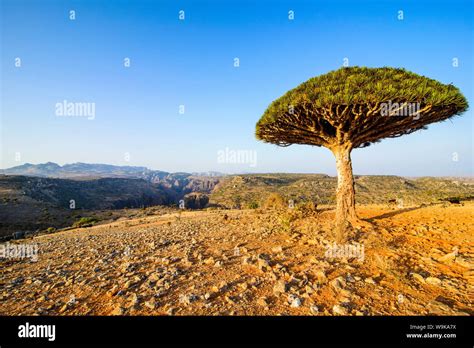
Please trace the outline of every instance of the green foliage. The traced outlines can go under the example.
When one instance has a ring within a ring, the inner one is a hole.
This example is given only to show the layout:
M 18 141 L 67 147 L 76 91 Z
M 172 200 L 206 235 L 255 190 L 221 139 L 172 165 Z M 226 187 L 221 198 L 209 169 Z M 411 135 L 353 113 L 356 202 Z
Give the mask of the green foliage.
M 281 232 L 288 233 L 288 234 L 292 232 L 293 228 L 293 223 L 296 219 L 296 217 L 293 213 L 289 212 L 285 213 L 278 216 L 278 220 L 280 229 Z
M 266 209 L 282 209 L 287 208 L 288 205 L 287 205 L 283 196 L 277 193 L 271 193 L 266 199 L 263 205 Z
M 270 104 L 256 125 L 256 139 L 282 146 L 294 144 L 306 144 L 316 146 L 324 146 L 331 149 L 339 148 L 343 145 L 345 149 L 363 147 L 387 137 L 397 137 L 423 129 L 429 124 L 447 119 L 466 111 L 468 107 L 467 101 L 458 88 L 450 84 L 446 85 L 434 80 L 408 71 L 404 69 L 388 68 L 345 67 L 310 79 L 291 90 Z M 407 107 L 414 108 L 407 112 L 397 113 Z
M 93 225 L 98 222 L 98 219 L 97 219 L 93 217 L 84 217 L 74 222 L 73 227 L 77 228 L 82 227 L 88 227 Z
M 291 90 L 278 99 L 271 103 L 258 123 L 257 128 L 261 125 L 274 122 L 278 116 L 287 112 L 290 104 L 295 107 L 310 101 L 314 107 L 327 107 L 331 105 L 352 105 L 392 101 L 404 101 L 419 102 L 424 105 L 443 106 L 454 103 L 461 112 L 466 110 L 468 106 L 467 100 L 460 92 L 458 88 L 450 84 L 446 85 L 434 80 L 408 71 L 404 69 L 387 67 L 379 68 L 355 67 L 345 67 L 310 79 Z
M 259 208 L 259 206 L 258 202 L 254 201 L 253 201 L 249 203 L 248 206 L 249 209 L 255 209 Z

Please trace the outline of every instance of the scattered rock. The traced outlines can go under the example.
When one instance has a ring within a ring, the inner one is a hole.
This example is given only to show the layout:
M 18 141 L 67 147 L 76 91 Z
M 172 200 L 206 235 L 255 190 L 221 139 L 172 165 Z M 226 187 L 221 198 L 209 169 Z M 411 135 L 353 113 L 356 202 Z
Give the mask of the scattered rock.
M 346 287 L 346 283 L 345 279 L 341 276 L 339 276 L 331 281 L 330 284 L 334 290 L 338 291 Z
M 437 286 L 441 285 L 442 281 L 438 278 L 434 277 L 427 277 L 425 280 L 425 282 L 431 285 Z
M 148 278 L 149 281 L 154 282 L 158 281 L 161 278 L 159 273 L 154 272 L 154 273 L 151 274 Z
M 317 284 L 322 285 L 326 284 L 328 280 L 324 272 L 320 270 L 318 271 L 316 271 L 315 274 Z
M 338 315 L 348 315 L 348 310 L 344 307 L 340 305 L 334 305 L 332 309 L 333 313 L 333 314 Z
M 115 316 L 119 316 L 124 314 L 124 309 L 120 306 L 116 306 L 118 307 L 115 307 L 113 311 L 112 310 L 111 315 Z
M 426 283 L 425 282 L 424 278 L 419 274 L 417 273 L 412 272 L 411 275 L 413 279 L 422 284 Z
M 239 284 L 239 287 L 243 289 L 244 291 L 248 289 L 248 284 L 246 282 L 242 282 L 244 283 Z
M 205 258 L 204 263 L 207 265 L 211 265 L 215 263 L 215 261 L 213 257 L 210 257 L 206 259 Z
M 270 267 L 270 264 L 268 260 L 262 258 L 258 258 L 257 266 L 259 270 L 263 271 L 263 272 L 267 271 Z
M 188 305 L 197 300 L 198 298 L 197 296 L 193 294 L 188 294 L 190 295 L 180 295 L 179 300 L 179 302 L 185 305 Z
M 376 284 L 374 280 L 372 279 L 374 278 L 369 277 L 367 278 L 365 278 L 364 281 L 366 283 L 375 285 Z
M 156 307 L 156 301 L 154 297 L 152 297 L 152 298 L 144 303 L 145 306 L 150 309 L 154 310 Z
M 275 284 L 273 288 L 273 293 L 276 295 L 280 295 L 281 293 L 285 293 L 287 290 L 287 286 L 286 282 L 282 279 L 279 279 Z
M 266 297 L 260 297 L 257 301 L 257 303 L 259 306 L 266 307 L 268 306 L 268 301 Z
M 128 308 L 136 307 L 139 303 L 139 301 L 138 297 L 136 293 L 131 293 L 128 298 Z
M 291 307 L 293 308 L 297 308 L 301 306 L 301 301 L 296 295 L 292 294 L 291 293 L 288 297 L 288 302 L 289 302 Z
M 283 248 L 281 246 L 277 246 L 272 248 L 272 252 L 277 253 L 279 253 L 283 251 Z
M 451 253 L 449 253 L 445 255 L 438 258 L 437 261 L 444 263 L 450 263 L 455 261 L 457 256 L 458 256 L 458 252 L 457 249 Z

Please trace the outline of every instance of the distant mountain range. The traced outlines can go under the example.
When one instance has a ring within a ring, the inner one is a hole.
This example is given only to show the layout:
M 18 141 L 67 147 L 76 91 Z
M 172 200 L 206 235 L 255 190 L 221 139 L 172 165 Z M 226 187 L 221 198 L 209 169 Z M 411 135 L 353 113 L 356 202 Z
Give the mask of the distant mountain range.
M 218 172 L 186 173 L 182 172 L 172 173 L 156 170 L 152 170 L 145 167 L 137 166 L 120 166 L 104 164 L 94 164 L 78 162 L 61 166 L 53 162 L 48 162 L 43 164 L 33 164 L 27 163 L 7 169 L 0 170 L 0 174 L 9 175 L 17 175 L 41 177 L 56 178 L 81 179 L 100 178 L 135 178 L 144 179 L 153 183 L 161 183 L 164 179 L 168 180 L 173 179 L 182 179 L 191 176 L 196 176 L 217 177 L 225 175 Z
M 77 211 L 148 207 L 157 205 L 166 206 L 176 204 L 183 198 L 190 208 L 195 199 L 193 194 L 210 194 L 221 179 L 221 174 L 216 172 L 200 173 L 170 173 L 162 171 L 151 170 L 145 167 L 119 166 L 100 164 L 75 163 L 62 166 L 51 162 L 41 164 L 26 164 L 0 171 L 0 236 L 16 230 L 23 230 L 47 228 L 48 226 L 61 227 L 71 224 Z M 73 201 L 74 209 L 69 207 Z

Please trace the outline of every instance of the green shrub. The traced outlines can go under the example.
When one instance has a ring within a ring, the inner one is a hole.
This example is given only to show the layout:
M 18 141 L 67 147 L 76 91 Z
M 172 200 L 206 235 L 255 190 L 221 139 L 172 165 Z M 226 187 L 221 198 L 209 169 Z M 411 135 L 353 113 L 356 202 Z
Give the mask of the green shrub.
M 248 206 L 249 209 L 255 209 L 259 208 L 259 206 L 258 202 L 254 201 L 253 201 L 249 203 Z
M 308 201 L 310 202 L 303 202 L 296 205 L 295 210 L 301 213 L 303 217 L 310 216 L 316 213 L 317 213 L 317 205 L 312 201 Z
M 98 222 L 98 219 L 97 219 L 93 217 L 84 217 L 74 222 L 73 227 L 79 228 L 82 227 L 89 227 L 93 225 Z
M 278 220 L 281 233 L 282 232 L 287 233 L 291 233 L 293 230 L 293 220 L 294 222 L 296 218 L 295 215 L 291 212 L 286 212 L 288 213 L 281 214 L 278 216 Z
M 288 207 L 288 205 L 282 195 L 281 195 L 277 193 L 271 193 L 266 199 L 263 205 L 265 208 L 270 209 L 283 209 Z

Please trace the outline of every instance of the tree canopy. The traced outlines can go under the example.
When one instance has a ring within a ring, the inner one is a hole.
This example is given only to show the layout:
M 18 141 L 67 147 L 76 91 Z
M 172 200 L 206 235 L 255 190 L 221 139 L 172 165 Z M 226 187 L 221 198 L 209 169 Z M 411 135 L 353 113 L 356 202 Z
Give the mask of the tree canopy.
M 272 102 L 256 125 L 256 139 L 282 146 L 294 144 L 304 144 L 334 148 L 342 146 L 353 148 L 364 147 L 383 138 L 393 138 L 425 128 L 428 124 L 444 120 L 464 112 L 468 107 L 467 101 L 458 88 L 451 84 L 443 84 L 435 80 L 398 68 L 388 68 L 344 67 L 326 74 L 311 78 Z M 410 110 L 409 114 L 400 115 L 399 110 Z

